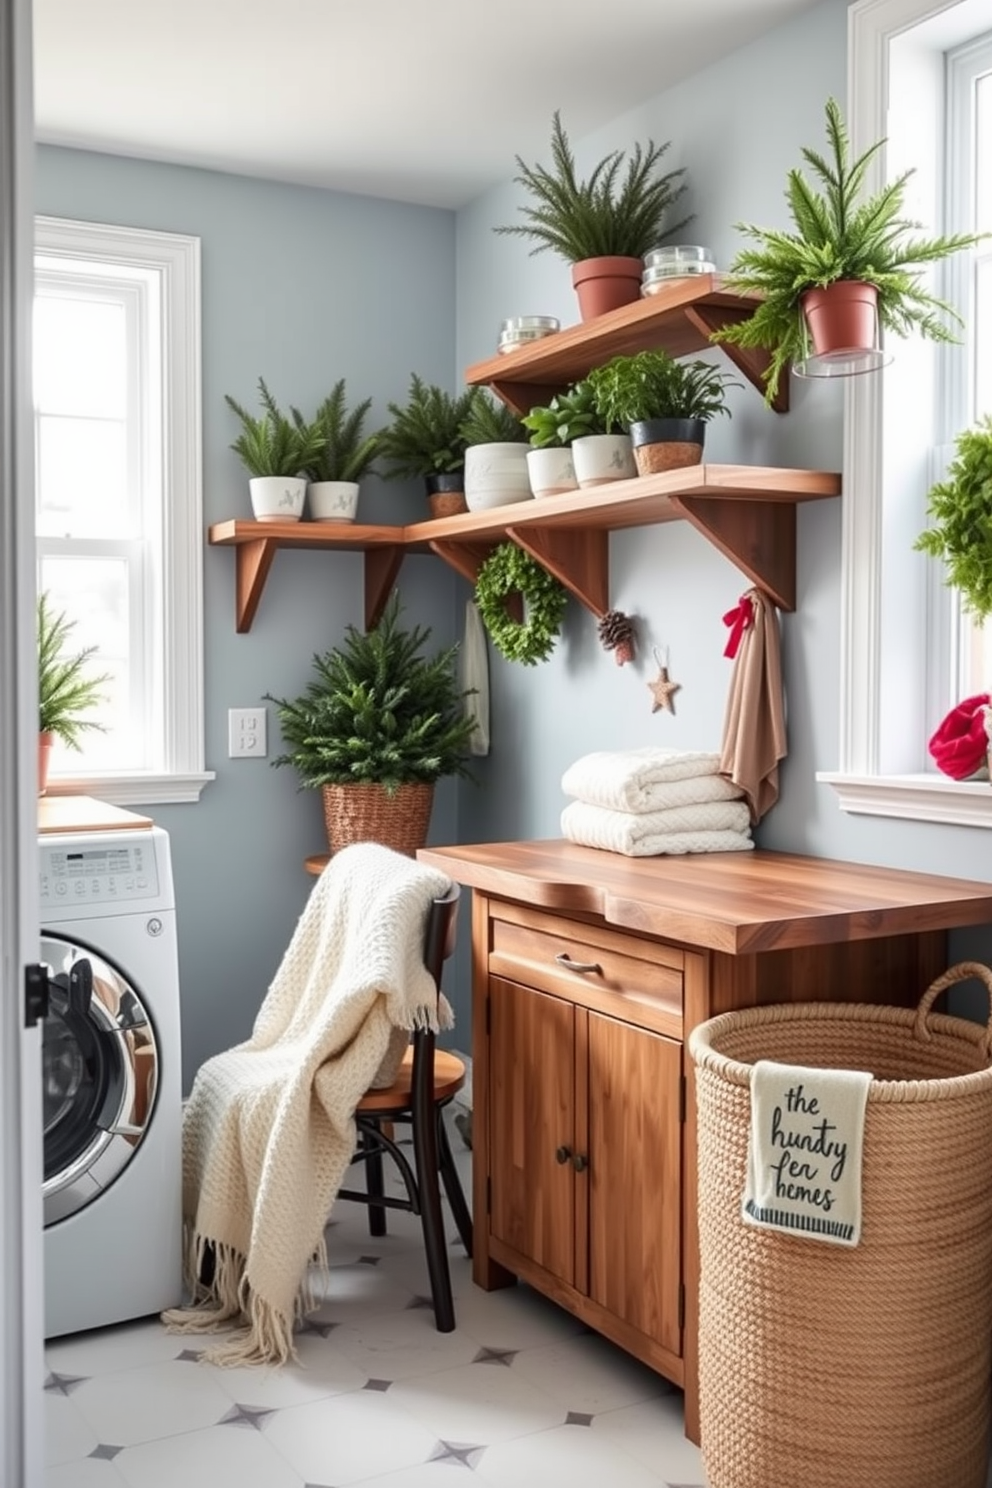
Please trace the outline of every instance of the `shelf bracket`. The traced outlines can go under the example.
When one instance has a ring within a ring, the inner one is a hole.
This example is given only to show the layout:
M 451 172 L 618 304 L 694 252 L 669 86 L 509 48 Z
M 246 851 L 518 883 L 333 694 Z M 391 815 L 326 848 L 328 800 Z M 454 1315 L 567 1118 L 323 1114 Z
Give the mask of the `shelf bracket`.
M 492 381 L 489 385 L 491 391 L 518 416 L 526 415 L 534 406 L 546 406 L 557 393 L 567 385 L 563 379 L 558 386 L 513 381 L 509 379 Z
M 236 632 L 242 634 L 250 631 L 278 544 L 275 540 L 262 538 L 237 545 L 236 554 Z
M 399 572 L 404 554 L 403 544 L 367 548 L 364 557 L 365 603 L 365 622 L 366 630 L 374 629 L 381 617 Z
M 764 396 L 766 391 L 765 374 L 771 362 L 770 354 L 763 348 L 748 348 L 725 342 L 715 343 L 741 373 Z M 685 318 L 708 337 L 729 324 L 738 324 L 751 318 L 753 311 L 701 305 L 685 307 Z M 788 368 L 780 378 L 778 391 L 770 406 L 778 413 L 786 413 L 789 409 L 789 389 Z
M 674 507 L 782 610 L 792 612 L 796 607 L 796 506 L 790 502 L 735 501 L 688 495 L 673 495 L 671 499 Z
M 443 540 L 431 540 L 429 544 L 431 550 L 465 578 L 474 588 L 480 568 L 502 539 L 485 542 L 447 542 Z M 523 623 L 524 616 L 523 599 L 520 594 L 508 594 L 504 600 L 508 615 L 518 623 Z
M 521 527 L 507 526 L 507 536 L 537 561 L 563 585 L 597 619 L 601 619 L 609 607 L 609 538 L 606 530 L 591 530 L 580 528 L 540 528 L 528 525 Z

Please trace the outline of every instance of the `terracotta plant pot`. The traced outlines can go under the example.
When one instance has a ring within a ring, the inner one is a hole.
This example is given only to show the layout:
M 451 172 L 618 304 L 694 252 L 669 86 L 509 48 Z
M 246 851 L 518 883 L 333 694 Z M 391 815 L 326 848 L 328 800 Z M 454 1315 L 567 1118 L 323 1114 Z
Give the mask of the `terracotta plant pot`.
M 445 517 L 467 512 L 468 508 L 464 497 L 464 472 L 434 473 L 425 477 L 427 494 L 431 517 L 436 518 Z
M 704 420 L 662 418 L 631 423 L 630 434 L 635 462 L 639 475 L 647 475 L 698 464 L 702 461 L 706 425 Z
M 587 321 L 614 309 L 638 301 L 641 296 L 641 281 L 643 262 L 639 257 L 609 256 L 580 261 L 572 265 L 572 280 L 578 297 L 581 319 Z
M 55 738 L 54 734 L 50 732 L 40 732 L 38 738 L 38 794 L 43 797 L 46 793 L 49 763 L 51 753 Z
M 859 281 L 840 280 L 828 286 L 807 291 L 801 296 L 801 307 L 805 316 L 816 355 L 824 357 L 847 357 L 860 350 L 871 350 L 877 346 L 877 291 L 876 286 Z

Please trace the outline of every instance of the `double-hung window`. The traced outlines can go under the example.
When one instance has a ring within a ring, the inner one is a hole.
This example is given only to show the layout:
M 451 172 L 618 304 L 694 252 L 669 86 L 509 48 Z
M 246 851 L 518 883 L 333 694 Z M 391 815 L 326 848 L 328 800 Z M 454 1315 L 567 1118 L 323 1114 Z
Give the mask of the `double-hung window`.
M 55 746 L 49 789 L 85 790 L 122 804 L 196 800 L 206 779 L 203 744 L 199 290 L 199 240 L 169 234 L 39 217 L 36 226 L 36 281 L 33 337 L 38 587 L 72 623 L 71 649 L 95 648 L 91 667 L 106 677 L 101 708 L 87 715 L 102 726 L 83 735 L 81 754 Z

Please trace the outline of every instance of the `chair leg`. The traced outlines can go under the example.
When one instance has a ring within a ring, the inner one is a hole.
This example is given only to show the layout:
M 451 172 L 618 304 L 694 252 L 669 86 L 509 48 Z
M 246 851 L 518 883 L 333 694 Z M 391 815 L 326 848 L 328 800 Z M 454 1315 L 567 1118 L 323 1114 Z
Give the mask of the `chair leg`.
M 439 1187 L 437 1133 L 432 1108 L 413 1120 L 413 1133 L 421 1211 L 421 1220 L 437 1330 L 444 1333 L 453 1331 L 455 1326 L 454 1310 Z
M 384 1175 L 382 1150 L 373 1144 L 365 1160 L 366 1174 L 366 1190 L 371 1200 L 384 1197 Z M 387 1231 L 385 1206 L 370 1203 L 368 1207 L 368 1223 L 370 1235 L 374 1237 L 386 1236 Z
M 445 1188 L 460 1237 L 469 1258 L 473 1256 L 473 1225 L 445 1129 L 443 1109 L 439 1106 L 436 1110 L 437 1140 L 440 1169 Z

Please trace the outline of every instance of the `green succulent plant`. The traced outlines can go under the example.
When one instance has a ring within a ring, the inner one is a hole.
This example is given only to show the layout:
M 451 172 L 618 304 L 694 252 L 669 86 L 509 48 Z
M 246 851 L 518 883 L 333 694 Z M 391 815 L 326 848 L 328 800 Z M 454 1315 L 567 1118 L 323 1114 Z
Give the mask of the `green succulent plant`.
M 482 444 L 505 442 L 521 443 L 527 441 L 528 433 L 521 420 L 506 404 L 497 401 L 479 389 L 479 395 L 474 402 L 472 410 L 461 426 L 461 433 L 467 446 Z
M 297 408 L 291 408 L 292 417 L 301 438 L 308 441 L 313 437 L 321 441 L 321 446 L 313 458 L 305 462 L 301 468 L 311 482 L 333 481 L 357 482 L 371 470 L 379 448 L 380 439 L 377 433 L 364 435 L 364 423 L 373 403 L 371 398 L 364 399 L 352 410 L 347 409 L 346 378 L 337 381 L 328 395 L 320 404 L 312 421 L 308 423 Z
M 986 415 L 972 428 L 962 431 L 956 438 L 956 454 L 945 479 L 933 485 L 927 496 L 927 510 L 933 524 L 916 539 L 915 548 L 943 560 L 946 567 L 946 583 L 961 592 L 963 608 L 980 623 L 992 615 L 992 416 Z
M 789 362 L 803 360 L 809 353 L 808 333 L 800 301 L 806 290 L 825 287 L 842 279 L 875 285 L 880 326 L 903 337 L 914 330 L 938 343 L 955 340 L 947 321 L 961 321 L 954 308 L 928 292 L 919 275 L 923 267 L 973 245 L 979 239 L 970 233 L 931 237 L 910 236 L 923 225 L 901 217 L 910 169 L 872 196 L 863 197 L 867 168 L 886 142 L 880 139 L 852 162 L 847 129 L 837 103 L 831 97 L 826 104 L 827 157 L 806 146 L 801 151 L 814 176 L 813 185 L 798 167 L 789 171 L 786 195 L 795 230 L 791 232 L 738 223 L 736 228 L 759 245 L 739 251 L 724 282 L 731 290 L 762 295 L 762 301 L 749 319 L 720 329 L 712 339 L 772 352 L 766 379 L 766 402 L 776 397 L 781 376 Z
M 551 143 L 553 168 L 527 165 L 518 154 L 516 161 L 520 173 L 513 179 L 529 192 L 535 204 L 520 207 L 526 222 L 496 227 L 494 232 L 534 239 L 533 254 L 551 249 L 570 264 L 603 255 L 640 257 L 687 225 L 691 216 L 669 225 L 665 222 L 672 204 L 687 190 L 684 167 L 659 176 L 656 170 L 670 144 L 636 143 L 623 171 L 625 152 L 615 149 L 599 161 L 586 181 L 579 178 L 568 138 L 558 110 L 553 113 Z
M 68 644 L 76 623 L 68 619 L 64 613 L 52 610 L 47 592 L 40 592 L 37 602 L 37 625 L 39 733 L 53 733 L 69 747 L 78 751 L 81 747 L 80 736 L 85 731 L 104 731 L 104 724 L 84 715 L 104 702 L 104 687 L 111 679 L 109 674 L 93 674 L 89 665 L 98 648 L 90 646 L 74 652 Z
M 589 435 L 621 432 L 619 424 L 604 416 L 598 404 L 590 377 L 585 377 L 554 397 L 548 405 L 534 407 L 521 421 L 530 434 L 531 443 L 537 448 L 569 446 L 575 439 Z
M 323 451 L 325 438 L 315 425 L 301 427 L 296 420 L 280 410 L 263 378 L 259 376 L 258 385 L 263 411 L 261 417 L 255 417 L 229 394 L 224 394 L 227 404 L 241 421 L 242 430 L 230 447 L 239 457 L 251 476 L 295 477 L 316 461 Z
M 393 420 L 379 435 L 380 453 L 390 467 L 387 471 L 388 478 L 409 478 L 461 471 L 464 467 L 466 441 L 461 428 L 472 413 L 480 395 L 480 389 L 470 388 L 459 395 L 451 395 L 437 385 L 425 383 L 417 374 L 412 374 L 407 401 L 403 406 L 391 401 L 387 406 Z
M 276 766 L 291 764 L 298 772 L 302 786 L 379 783 L 392 795 L 402 783 L 429 783 L 449 774 L 472 778 L 467 764 L 468 745 L 475 723 L 464 711 L 465 693 L 458 684 L 455 668 L 457 644 L 429 657 L 422 653 L 432 633 L 428 627 L 401 628 L 398 596 L 393 593 L 378 624 L 366 633 L 349 624 L 342 644 L 312 658 L 314 675 L 300 696 L 291 700 L 265 695 L 276 707 L 286 751 L 271 762 Z
M 632 423 L 657 418 L 700 420 L 706 422 L 719 414 L 731 414 L 725 403 L 725 389 L 729 386 L 742 386 L 731 375 L 704 362 L 676 360 L 663 350 L 646 350 L 635 354 L 617 356 L 586 374 L 596 405 L 605 422 L 628 429 Z

